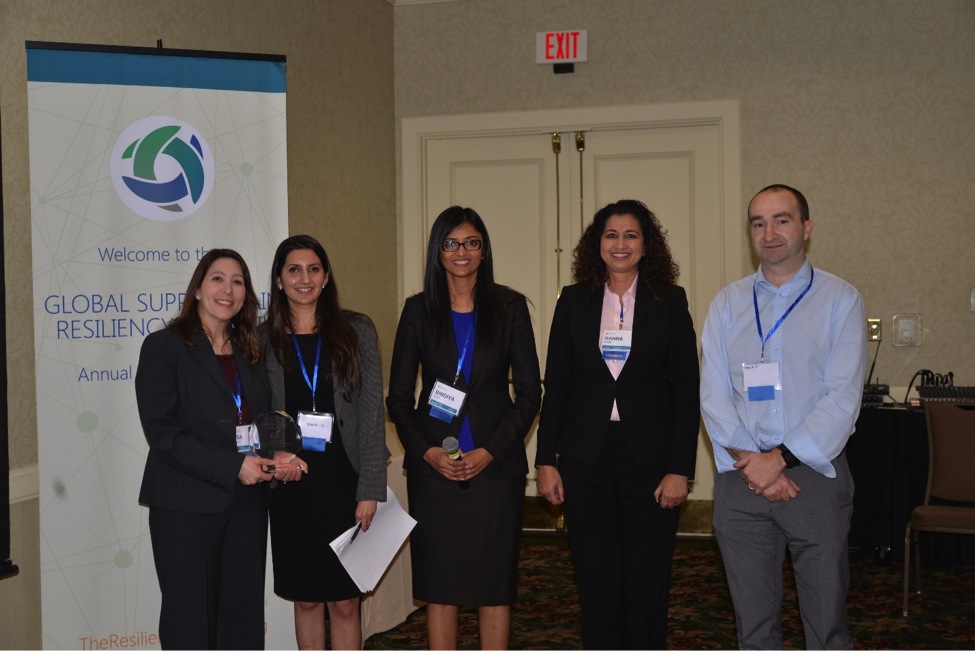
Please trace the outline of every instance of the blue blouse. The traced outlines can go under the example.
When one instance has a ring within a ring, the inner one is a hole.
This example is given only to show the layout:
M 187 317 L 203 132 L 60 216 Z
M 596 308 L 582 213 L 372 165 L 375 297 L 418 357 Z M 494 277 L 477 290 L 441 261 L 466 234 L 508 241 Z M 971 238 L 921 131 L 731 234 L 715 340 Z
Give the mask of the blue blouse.
M 467 353 L 462 364 L 462 372 L 465 380 L 469 386 L 470 380 L 472 359 L 476 336 L 476 319 L 471 328 L 474 312 L 463 313 L 452 311 L 452 321 L 459 359 L 462 354 L 469 327 L 471 327 Z M 458 437 L 459 447 L 464 453 L 473 451 L 475 447 L 468 417 L 465 415 Z

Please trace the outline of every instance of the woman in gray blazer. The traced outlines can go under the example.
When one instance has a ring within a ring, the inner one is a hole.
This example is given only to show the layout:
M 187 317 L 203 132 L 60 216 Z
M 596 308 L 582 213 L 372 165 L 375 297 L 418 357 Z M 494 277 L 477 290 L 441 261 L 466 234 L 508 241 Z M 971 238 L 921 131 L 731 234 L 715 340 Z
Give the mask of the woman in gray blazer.
M 275 594 L 294 602 L 298 648 L 325 649 L 325 612 L 327 607 L 333 648 L 361 649 L 360 592 L 328 543 L 357 522 L 366 533 L 380 501 L 386 501 L 386 450 L 381 361 L 374 327 L 369 317 L 340 308 L 336 282 L 326 253 L 320 243 L 308 235 L 297 235 L 281 242 L 272 263 L 272 287 L 266 322 L 260 328 L 272 390 L 272 409 L 285 411 L 299 422 L 303 436 L 302 467 L 307 467 L 307 475 L 299 482 L 282 483 L 275 488 L 270 512 Z
M 271 392 L 256 329 L 258 303 L 246 264 L 237 252 L 227 249 L 213 249 L 203 257 L 189 282 L 180 314 L 165 328 L 147 336 L 142 346 L 135 381 L 139 415 L 149 447 L 139 501 L 149 507 L 149 526 L 154 560 L 162 598 L 159 631 L 163 649 L 264 649 L 264 580 L 267 531 L 268 480 L 259 458 L 247 455 L 247 440 L 239 444 L 237 435 L 270 405 Z

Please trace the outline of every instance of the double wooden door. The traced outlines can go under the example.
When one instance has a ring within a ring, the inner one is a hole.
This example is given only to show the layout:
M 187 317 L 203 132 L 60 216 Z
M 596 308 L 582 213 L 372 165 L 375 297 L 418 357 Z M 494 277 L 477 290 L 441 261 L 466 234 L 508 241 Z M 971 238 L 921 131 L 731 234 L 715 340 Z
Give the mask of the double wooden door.
M 739 201 L 738 192 L 729 200 L 727 184 L 728 166 L 737 177 L 737 164 L 729 165 L 727 125 L 720 120 L 705 121 L 591 122 L 589 127 L 562 129 L 557 111 L 552 126 L 504 133 L 474 129 L 478 116 L 464 116 L 470 125 L 458 129 L 457 118 L 404 120 L 403 298 L 421 289 L 423 250 L 431 223 L 445 207 L 457 204 L 474 208 L 483 218 L 491 236 L 496 280 L 525 294 L 533 305 L 532 315 L 543 378 L 549 330 L 560 288 L 571 283 L 572 252 L 597 208 L 622 198 L 641 199 L 657 216 L 668 233 L 668 242 L 681 268 L 680 283 L 687 292 L 692 316 L 699 332 L 712 297 L 740 268 L 740 232 L 727 217 L 728 200 Z M 698 478 L 691 497 L 711 500 L 713 467 L 708 446 L 703 439 L 699 447 Z M 535 457 L 534 429 L 526 441 L 530 462 Z M 525 493 L 536 495 L 533 470 Z M 498 116 L 481 116 L 488 123 Z M 512 114 L 513 119 L 525 118 L 525 114 Z

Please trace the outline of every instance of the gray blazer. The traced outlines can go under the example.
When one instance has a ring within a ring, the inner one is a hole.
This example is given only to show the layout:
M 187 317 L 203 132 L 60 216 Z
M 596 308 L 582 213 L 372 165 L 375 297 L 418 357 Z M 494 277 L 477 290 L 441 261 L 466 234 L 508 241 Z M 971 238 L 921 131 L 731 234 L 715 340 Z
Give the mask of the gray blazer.
M 385 445 L 385 418 L 383 404 L 383 382 L 381 361 L 377 342 L 371 321 L 364 315 L 353 315 L 349 319 L 357 334 L 363 384 L 348 402 L 336 388 L 334 392 L 337 419 L 346 453 L 352 466 L 359 475 L 356 497 L 357 501 L 386 501 L 386 461 L 391 455 Z M 284 369 L 278 361 L 269 343 L 269 327 L 266 321 L 257 329 L 265 348 L 265 360 L 271 387 L 271 409 L 283 411 L 285 407 Z

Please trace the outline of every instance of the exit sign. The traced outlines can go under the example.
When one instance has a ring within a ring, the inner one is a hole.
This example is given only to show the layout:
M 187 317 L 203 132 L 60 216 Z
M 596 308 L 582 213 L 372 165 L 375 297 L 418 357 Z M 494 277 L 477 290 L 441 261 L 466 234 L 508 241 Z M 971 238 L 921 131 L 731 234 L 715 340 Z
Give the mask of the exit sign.
M 561 30 L 563 31 L 540 32 L 536 33 L 536 63 L 547 64 L 583 62 L 587 61 L 587 30 Z

